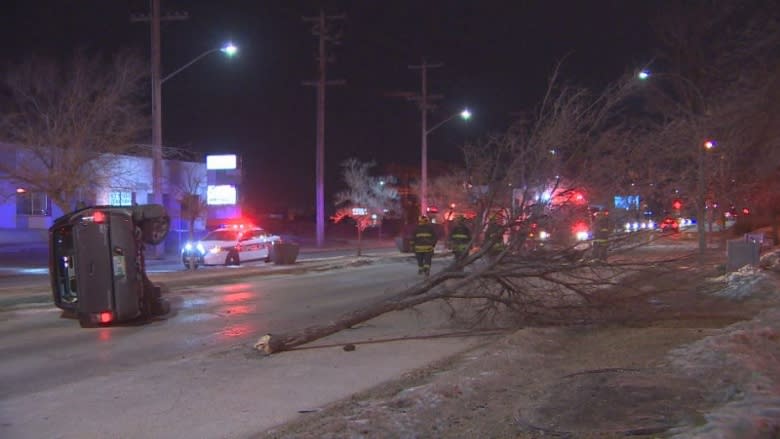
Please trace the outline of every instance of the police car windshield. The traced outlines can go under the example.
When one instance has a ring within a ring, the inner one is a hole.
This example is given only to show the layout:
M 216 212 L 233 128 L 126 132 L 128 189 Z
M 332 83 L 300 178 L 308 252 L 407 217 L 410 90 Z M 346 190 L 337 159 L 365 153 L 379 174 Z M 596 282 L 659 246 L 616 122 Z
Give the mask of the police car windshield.
M 237 241 L 239 238 L 239 231 L 233 230 L 217 230 L 209 233 L 203 238 L 203 241 Z

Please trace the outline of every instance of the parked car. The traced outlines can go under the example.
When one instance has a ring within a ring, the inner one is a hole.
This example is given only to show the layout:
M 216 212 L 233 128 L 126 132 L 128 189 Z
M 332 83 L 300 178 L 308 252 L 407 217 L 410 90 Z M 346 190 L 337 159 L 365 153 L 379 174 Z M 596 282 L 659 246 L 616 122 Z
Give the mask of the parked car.
M 241 227 L 236 226 L 220 228 L 210 232 L 201 240 L 197 242 L 187 242 L 182 250 L 182 263 L 189 268 L 191 257 L 196 268 L 199 265 L 239 265 L 243 262 L 258 260 L 270 261 L 270 248 L 274 242 L 280 241 L 280 237 L 270 233 L 259 227 Z
M 679 232 L 680 224 L 678 220 L 674 218 L 670 217 L 666 217 L 660 222 L 659 227 L 662 232 Z

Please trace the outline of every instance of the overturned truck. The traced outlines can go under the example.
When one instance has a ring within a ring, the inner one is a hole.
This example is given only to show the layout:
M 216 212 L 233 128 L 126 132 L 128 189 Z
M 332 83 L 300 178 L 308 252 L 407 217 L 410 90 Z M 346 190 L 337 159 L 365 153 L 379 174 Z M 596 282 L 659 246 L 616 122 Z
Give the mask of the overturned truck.
M 168 314 L 170 305 L 161 295 L 161 289 L 147 278 L 145 268 L 144 245 L 157 245 L 164 241 L 170 227 L 170 220 L 164 206 L 152 204 L 128 207 L 96 206 L 83 208 L 56 219 L 49 230 L 49 269 L 54 302 L 61 310 L 74 313 L 83 328 L 141 319 L 148 319 L 154 316 Z

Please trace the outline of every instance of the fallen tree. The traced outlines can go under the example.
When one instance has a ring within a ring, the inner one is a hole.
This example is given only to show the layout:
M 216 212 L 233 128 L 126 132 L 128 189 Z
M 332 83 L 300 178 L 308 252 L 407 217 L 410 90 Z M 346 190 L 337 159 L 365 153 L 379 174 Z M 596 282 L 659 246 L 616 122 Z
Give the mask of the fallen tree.
M 581 251 L 572 248 L 559 250 L 531 258 L 507 249 L 500 257 L 500 261 L 486 262 L 486 250 L 477 251 L 461 264 L 454 263 L 419 284 L 356 310 L 348 312 L 325 324 L 312 326 L 284 334 L 266 334 L 255 344 L 255 348 L 269 354 L 287 350 L 341 331 L 389 312 L 405 310 L 427 302 L 438 300 L 468 302 L 467 307 L 451 306 L 453 318 L 465 311 L 471 326 L 481 325 L 517 327 L 530 324 L 599 323 L 604 312 L 622 298 L 602 294 L 608 290 L 618 286 L 634 292 L 628 295 L 635 300 L 645 293 L 633 283 L 633 279 L 644 278 L 649 272 L 659 277 L 678 271 L 671 268 L 692 257 L 690 253 L 679 257 L 637 261 L 627 258 L 608 263 L 599 263 L 584 256 Z M 622 247 L 613 258 L 628 255 L 636 248 L 646 246 L 646 242 Z M 626 244 L 628 237 L 618 237 L 613 242 L 617 245 Z
M 546 95 L 534 115 L 514 123 L 504 134 L 492 135 L 476 144 L 463 146 L 466 180 L 461 186 L 474 211 L 471 253 L 465 260 L 456 262 L 424 281 L 394 295 L 345 314 L 327 324 L 312 326 L 284 334 L 267 334 L 256 343 L 255 348 L 269 354 L 290 349 L 348 328 L 386 313 L 411 308 L 430 301 L 442 300 L 448 303 L 469 303 L 466 307 L 451 306 L 454 313 L 467 309 L 472 324 L 499 323 L 515 326 L 530 322 L 556 321 L 564 318 L 586 321 L 597 315 L 611 301 L 598 293 L 619 284 L 628 287 L 630 278 L 645 270 L 667 271 L 671 261 L 659 260 L 652 264 L 616 258 L 615 253 L 620 254 L 646 244 L 648 240 L 629 234 L 614 235 L 609 241 L 614 256 L 610 262 L 592 260 L 588 245 L 571 239 L 570 223 L 577 218 L 591 222 L 590 204 L 607 204 L 602 201 L 613 194 L 615 186 L 624 183 L 621 175 L 616 174 L 629 134 L 621 117 L 621 110 L 635 83 L 630 75 L 596 95 L 585 89 L 561 84 L 556 67 L 550 80 Z M 536 233 L 541 227 L 551 229 L 560 239 L 540 242 Z M 500 228 L 499 233 L 486 233 L 487 222 Z M 591 202 L 583 203 L 582 193 L 587 193 Z

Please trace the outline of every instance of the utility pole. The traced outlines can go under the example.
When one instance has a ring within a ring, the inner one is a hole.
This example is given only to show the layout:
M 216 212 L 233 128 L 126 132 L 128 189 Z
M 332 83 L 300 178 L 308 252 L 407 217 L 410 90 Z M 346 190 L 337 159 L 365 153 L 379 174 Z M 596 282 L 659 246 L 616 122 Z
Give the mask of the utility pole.
M 428 133 L 427 122 L 427 112 L 435 107 L 429 103 L 429 100 L 437 99 L 441 99 L 442 95 L 429 95 L 427 91 L 427 70 L 430 68 L 438 68 L 444 65 L 440 63 L 429 64 L 423 57 L 421 65 L 411 65 L 407 67 L 414 70 L 420 69 L 421 75 L 421 94 L 410 99 L 418 102 L 421 112 L 421 172 L 420 195 L 420 215 L 427 215 L 428 206 L 427 203 L 427 167 L 427 137 Z
M 161 99 L 161 62 L 160 25 L 161 21 L 180 21 L 187 20 L 190 16 L 185 12 L 177 12 L 160 16 L 160 0 L 150 0 L 150 15 L 131 15 L 130 22 L 149 22 L 151 30 L 151 51 L 150 60 L 151 64 L 152 106 L 152 155 L 153 161 L 152 178 L 153 204 L 163 204 L 162 195 L 162 140 Z M 155 252 L 158 257 L 164 252 L 164 244 L 156 246 Z
M 317 111 L 316 168 L 316 234 L 317 246 L 321 247 L 324 243 L 325 224 L 324 213 L 325 208 L 324 193 L 324 140 L 325 118 L 325 86 L 330 85 L 342 85 L 346 82 L 342 80 L 326 81 L 326 69 L 328 60 L 327 51 L 327 43 L 334 44 L 339 44 L 338 35 L 332 35 L 332 30 L 328 25 L 328 20 L 343 20 L 347 17 L 343 14 L 326 16 L 322 9 L 318 17 L 303 17 L 304 22 L 313 22 L 312 34 L 319 37 L 318 63 L 319 75 L 319 81 L 305 81 L 304 85 L 317 86 Z

